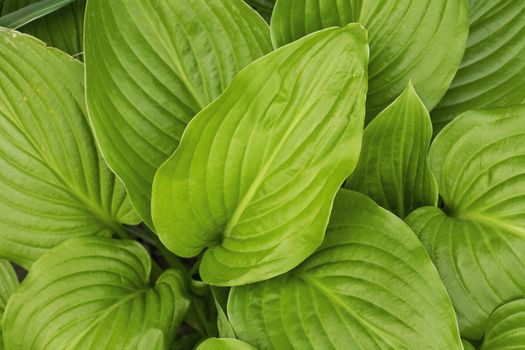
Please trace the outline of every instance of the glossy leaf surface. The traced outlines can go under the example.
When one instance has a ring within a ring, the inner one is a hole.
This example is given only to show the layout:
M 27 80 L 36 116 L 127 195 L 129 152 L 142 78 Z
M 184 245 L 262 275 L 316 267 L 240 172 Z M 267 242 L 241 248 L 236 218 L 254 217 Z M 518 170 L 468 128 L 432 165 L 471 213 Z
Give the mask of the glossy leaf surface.
M 275 51 L 252 64 L 240 73 L 221 97 L 206 108 L 190 123 L 176 152 L 159 170 L 154 182 L 153 213 L 155 226 L 163 243 L 178 256 L 193 257 L 204 251 L 200 266 L 200 277 L 209 284 L 227 286 L 244 284 L 267 279 L 292 269 L 314 251 L 322 242 L 334 196 L 344 180 L 355 168 L 361 147 L 367 79 L 366 70 L 368 50 L 365 31 L 358 25 L 322 31 Z
M 218 96 L 242 68 L 271 50 L 268 26 L 258 14 L 241 0 L 110 0 L 89 0 L 87 9 L 85 55 L 86 66 L 87 98 L 91 121 L 102 151 L 109 165 L 123 181 L 139 214 L 151 227 L 151 187 L 156 170 L 177 148 L 183 131 L 193 116 Z
M 336 199 L 325 241 L 317 251 L 297 268 L 286 274 L 270 280 L 255 284 L 233 288 L 229 298 L 228 313 L 237 336 L 261 349 L 365 349 L 369 350 L 382 349 L 462 349 L 452 306 L 441 281 L 423 247 L 414 234 L 400 219 L 378 206 L 365 195 L 342 189 Z
M 121 349 L 127 346 L 131 349 L 146 349 L 139 344 L 149 339 L 157 342 L 160 334 L 151 328 L 159 329 L 169 345 L 190 303 L 183 273 L 172 269 L 166 271 L 159 277 L 154 286 L 149 285 L 151 262 L 146 250 L 135 241 L 121 241 L 96 237 L 84 237 L 69 240 L 41 257 L 34 265 L 18 290 L 9 301 L 4 319 L 5 350 L 26 349 L 79 350 L 83 349 L 104 350 Z
M 369 91 L 367 101 L 367 115 L 369 119 L 375 116 L 396 98 L 403 91 L 411 79 L 421 99 L 430 110 L 439 102 L 449 86 L 459 65 L 465 49 L 468 30 L 467 0 L 278 0 L 272 18 L 272 39 L 278 47 L 322 28 L 345 25 L 352 22 L 359 22 L 369 31 L 370 41 Z
M 438 190 L 436 181 L 427 162 L 427 155 L 432 135 L 432 124 L 428 112 L 411 85 L 386 109 L 382 112 L 369 124 L 365 130 L 362 150 L 357 168 L 348 181 L 346 187 L 367 195 L 380 205 L 403 218 L 417 208 L 428 205 L 436 205 L 438 198 Z
M 525 106 L 468 112 L 458 117 L 439 134 L 431 148 L 429 158 L 431 167 L 436 176 L 443 201 L 443 209 L 428 207 L 419 209 L 409 216 L 407 220 L 424 244 L 437 267 L 455 306 L 462 335 L 468 339 L 481 339 L 486 320 L 495 309 L 508 301 L 521 297 L 525 294 L 525 218 L 525 149 Z
M 445 126 L 450 120 L 461 113 L 475 108 L 505 106 L 525 103 L 525 2 L 513 0 L 470 0 L 470 32 L 466 51 L 460 69 L 456 75 L 452 84 L 446 95 L 432 114 L 434 124 L 438 130 Z
M 2 29 L 0 35 L 0 147 L 0 255 L 27 268 L 44 252 L 69 238 L 77 236 L 110 236 L 114 233 L 122 231 L 121 223 L 133 224 L 138 222 L 124 188 L 107 167 L 96 147 L 85 113 L 83 78 L 83 64 L 58 50 L 45 47 L 42 42 L 14 31 Z

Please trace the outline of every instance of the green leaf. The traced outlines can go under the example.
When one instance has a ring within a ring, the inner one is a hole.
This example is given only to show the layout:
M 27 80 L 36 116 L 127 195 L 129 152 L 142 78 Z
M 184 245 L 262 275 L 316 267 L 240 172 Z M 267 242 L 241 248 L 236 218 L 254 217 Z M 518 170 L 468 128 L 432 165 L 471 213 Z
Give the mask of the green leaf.
M 12 294 L 18 287 L 18 279 L 12 265 L 8 261 L 0 259 L 0 332 L 2 327 L 2 322 L 1 322 L 7 302 Z
M 245 1 L 258 11 L 268 22 L 270 21 L 273 9 L 275 5 L 276 0 L 245 0 Z
M 58 50 L 47 48 L 38 40 L 11 30 L 0 29 L 0 145 L 0 233 L 0 256 L 27 268 L 44 252 L 69 238 L 79 236 L 109 236 L 122 231 L 121 223 L 136 224 L 138 220 L 128 199 L 124 188 L 107 167 L 98 151 L 85 114 L 83 79 L 83 64 Z
M 289 273 L 261 283 L 233 288 L 229 297 L 228 314 L 238 337 L 262 349 L 364 349 L 368 350 L 385 349 L 426 349 L 445 350 L 462 349 L 452 306 L 442 283 L 434 267 L 414 233 L 397 217 L 378 206 L 365 195 L 342 189 L 337 196 L 325 240 L 320 248 L 297 268 Z
M 509 303 L 497 309 L 490 317 L 486 325 L 485 332 L 485 337 L 480 350 L 515 350 L 524 349 L 525 343 L 525 299 L 521 299 Z
M 196 350 L 257 350 L 256 348 L 245 342 L 236 339 L 220 338 L 209 338 L 199 345 Z
M 429 154 L 430 165 L 436 176 L 443 202 L 443 209 L 432 207 L 418 209 L 406 219 L 409 224 L 419 236 L 437 267 L 455 306 L 462 336 L 474 340 L 481 339 L 485 323 L 491 313 L 500 305 L 525 295 L 525 216 L 525 131 L 525 106 L 467 112 L 450 123 L 436 138 Z
M 430 111 L 439 102 L 449 86 L 458 68 L 464 52 L 468 31 L 468 8 L 466 0 L 284 0 L 278 0 L 272 18 L 271 28 L 274 45 L 280 46 L 320 29 L 355 22 L 361 23 L 369 32 L 370 40 L 369 90 L 367 100 L 367 116 L 369 120 L 391 103 L 405 88 L 410 80 L 414 83 L 415 89 Z
M 0 19 L 0 26 L 15 28 L 21 28 L 20 30 L 24 32 L 37 37 L 45 42 L 49 45 L 60 49 L 73 55 L 81 54 L 83 48 L 82 41 L 84 12 L 86 0 L 5 0 Z
M 34 265 L 18 290 L 9 301 L 4 318 L 5 349 L 55 349 L 88 349 L 105 350 L 120 349 L 130 345 L 129 340 L 140 339 L 137 349 L 145 349 L 139 345 L 146 340 L 159 339 L 158 331 L 144 331 L 153 328 L 160 329 L 168 345 L 174 338 L 175 333 L 189 305 L 189 300 L 184 273 L 173 269 L 167 270 L 159 277 L 154 286 L 149 285 L 151 262 L 146 250 L 135 241 L 121 241 L 97 237 L 83 237 L 69 240 L 45 254 Z
M 432 135 L 432 126 L 429 114 L 410 83 L 406 90 L 386 109 L 377 116 L 367 127 L 364 134 L 363 147 L 357 168 L 345 186 L 367 195 L 383 207 L 403 218 L 417 208 L 428 205 L 436 205 L 438 198 L 438 190 L 436 181 L 427 163 L 427 154 Z
M 86 38 L 85 49 L 87 96 L 91 122 L 102 151 L 109 165 L 123 181 L 138 212 L 148 225 L 152 226 L 150 202 L 152 182 L 157 169 L 173 152 L 177 147 L 184 129 L 193 116 L 217 97 L 243 67 L 271 50 L 268 26 L 260 16 L 241 0 L 193 0 L 189 1 L 169 0 L 89 0 L 86 12 Z
M 437 132 L 456 116 L 466 111 L 476 108 L 505 106 L 525 103 L 525 2 L 512 0 L 470 0 L 470 32 L 466 51 L 460 68 L 448 92 L 432 114 L 432 118 Z
M 223 286 L 239 285 L 267 279 L 290 270 L 312 253 L 322 242 L 334 196 L 344 180 L 355 169 L 361 146 L 365 103 L 367 54 L 366 32 L 358 24 L 322 31 L 275 51 L 252 64 L 239 74 L 221 97 L 207 107 L 190 123 L 176 152 L 159 170 L 155 179 L 153 193 L 153 218 L 160 238 L 170 250 L 181 257 L 193 257 L 204 251 L 200 266 L 201 279 L 209 284 Z
M 143 333 L 131 338 L 123 350 L 167 350 L 164 339 L 165 339 L 164 334 L 160 329 L 156 328 L 151 328 Z
M 462 342 L 464 350 L 476 350 L 473 345 L 468 342 L 469 341 L 463 340 L 462 341 Z
M 236 338 L 236 336 L 232 326 L 226 314 L 227 302 L 229 294 L 229 288 L 211 287 L 213 297 L 217 311 L 217 326 L 220 338 Z

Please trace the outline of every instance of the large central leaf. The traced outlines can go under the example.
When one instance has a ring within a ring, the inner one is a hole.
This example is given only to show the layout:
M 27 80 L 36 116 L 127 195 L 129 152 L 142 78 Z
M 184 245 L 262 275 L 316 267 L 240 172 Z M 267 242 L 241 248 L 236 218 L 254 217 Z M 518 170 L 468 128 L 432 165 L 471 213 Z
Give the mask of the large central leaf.
M 47 48 L 38 40 L 14 31 L 0 29 L 0 129 L 0 255 L 27 268 L 44 252 L 67 239 L 75 236 L 98 235 L 108 236 L 122 231 L 120 223 L 133 224 L 139 221 L 131 206 L 124 188 L 107 167 L 96 147 L 85 113 L 83 77 L 83 64 L 58 50 Z
M 271 27 L 274 44 L 280 46 L 320 29 L 355 22 L 361 23 L 370 32 L 370 42 L 369 91 L 367 101 L 368 117 L 373 117 L 382 110 L 400 94 L 411 80 L 424 103 L 430 110 L 439 102 L 449 86 L 459 65 L 465 49 L 468 30 L 467 0 L 278 0 L 273 14 Z
M 299 267 L 285 275 L 260 283 L 233 288 L 229 297 L 228 314 L 237 336 L 261 349 L 334 350 L 360 349 L 377 350 L 423 349 L 428 350 L 457 350 L 462 349 L 453 309 L 444 287 L 425 250 L 412 231 L 400 219 L 378 206 L 365 195 L 342 189 L 336 199 L 325 240 L 320 248 Z
M 154 222 L 162 241 L 177 255 L 190 258 L 205 250 L 200 267 L 201 277 L 208 283 L 219 285 L 236 285 L 266 279 L 287 271 L 299 264 L 321 244 L 335 193 L 355 167 L 361 146 L 367 81 L 366 69 L 368 56 L 366 32 L 356 24 L 342 28 L 322 31 L 275 51 L 249 66 L 239 74 L 221 97 L 201 112 L 190 124 L 177 151 L 159 170 L 154 183 L 153 210 Z
M 438 269 L 450 294 L 457 312 L 462 335 L 468 339 L 481 339 L 487 318 L 497 307 L 508 301 L 525 296 L 525 201 L 525 106 L 468 112 L 457 118 L 440 133 L 432 146 L 429 157 L 431 167 L 436 176 L 445 208 L 428 207 L 419 209 L 406 219 L 422 240 Z
M 193 116 L 218 96 L 242 68 L 271 50 L 268 26 L 258 14 L 241 0 L 89 0 L 86 12 L 86 36 L 85 49 L 87 97 L 91 121 L 103 154 L 111 167 L 123 181 L 137 210 L 143 219 L 151 226 L 151 214 L 150 201 L 153 178 L 157 169 L 176 149 L 184 129 Z
M 153 348 L 153 340 L 166 339 L 165 343 L 170 345 L 189 305 L 189 297 L 185 285 L 186 281 L 182 273 L 171 269 L 164 272 L 157 280 L 154 287 L 149 286 L 151 262 L 146 250 L 135 241 L 120 241 L 96 237 L 83 237 L 69 240 L 41 257 L 34 265 L 16 293 L 10 299 L 4 316 L 5 344 L 6 350 L 83 350 L 148 349 L 140 344 L 150 339 L 149 349 Z

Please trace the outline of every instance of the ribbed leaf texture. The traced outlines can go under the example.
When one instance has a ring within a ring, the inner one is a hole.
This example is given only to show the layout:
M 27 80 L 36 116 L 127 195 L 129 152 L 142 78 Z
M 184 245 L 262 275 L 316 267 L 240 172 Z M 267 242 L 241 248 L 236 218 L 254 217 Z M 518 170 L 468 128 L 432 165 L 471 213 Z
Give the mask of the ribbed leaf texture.
M 238 285 L 267 279 L 292 269 L 312 253 L 322 242 L 333 200 L 338 189 L 355 167 L 361 147 L 367 80 L 366 72 L 368 53 L 365 31 L 357 24 L 341 28 L 322 31 L 273 52 L 249 66 L 238 75 L 222 96 L 197 115 L 189 125 L 176 152 L 159 170 L 154 182 L 153 209 L 154 223 L 161 239 L 169 249 L 179 256 L 192 257 L 205 250 L 200 265 L 200 275 L 205 282 L 215 285 Z
M 72 55 L 80 57 L 83 50 L 83 23 L 86 0 L 75 0 L 73 3 L 67 6 L 34 21 L 20 28 L 21 31 L 34 36 L 45 42 L 50 46 L 58 48 Z M 41 0 L 3 0 L 2 16 L 4 16 Z
M 87 98 L 91 121 L 103 154 L 110 166 L 123 181 L 139 214 L 151 227 L 151 187 L 156 170 L 177 148 L 183 131 L 193 116 L 217 97 L 243 67 L 271 50 L 268 26 L 258 14 L 241 0 L 110 0 L 89 0 L 87 9 L 85 55 L 86 66 Z
M 5 308 L 10 297 L 14 293 L 18 287 L 19 282 L 16 275 L 12 265 L 8 261 L 0 259 L 0 350 L 3 350 L 2 320 Z
M 525 230 L 525 134 L 525 105 L 507 108 L 480 110 L 466 113 L 455 119 L 439 134 L 431 148 L 429 159 L 431 167 L 436 176 L 443 202 L 443 208 L 429 207 L 418 209 L 408 217 L 407 221 L 419 236 L 437 267 L 451 297 L 457 313 L 462 336 L 468 339 L 481 340 L 486 321 L 496 308 L 509 301 L 522 297 L 525 293 Z
M 438 200 L 438 190 L 436 181 L 427 162 L 427 155 L 432 135 L 432 124 L 428 112 L 411 85 L 387 108 L 382 112 L 369 124 L 365 130 L 362 150 L 357 168 L 348 181 L 346 187 L 367 195 L 380 205 L 403 218 L 417 208 L 429 205 L 436 205 Z
M 520 299 L 511 302 L 497 309 L 490 317 L 486 325 L 485 333 L 485 337 L 480 350 L 517 350 L 525 348 L 525 299 Z
M 259 349 L 295 349 L 299 350 L 320 349 L 326 350 L 365 349 L 369 350 L 398 349 L 458 350 L 462 349 L 453 309 L 444 287 L 435 269 L 421 244 L 410 228 L 394 215 L 381 208 L 364 195 L 343 189 L 337 196 L 325 240 L 320 248 L 296 269 L 286 274 L 264 282 L 233 288 L 229 297 L 228 314 L 238 337 L 254 345 Z
M 437 131 L 444 127 L 448 122 L 461 113 L 475 108 L 505 106 L 525 103 L 525 2 L 513 0 L 470 0 L 470 31 L 467 48 L 460 68 L 448 92 L 432 114 L 433 121 Z
M 196 350 L 253 350 L 257 350 L 256 348 L 245 342 L 236 339 L 218 338 L 209 338 L 199 345 Z
M 271 26 L 273 43 L 278 47 L 322 28 L 345 25 L 352 22 L 359 22 L 368 30 L 370 38 L 369 92 L 367 99 L 367 115 L 369 120 L 390 104 L 405 88 L 411 79 L 421 99 L 430 110 L 437 104 L 445 93 L 451 82 L 464 54 L 468 31 L 468 7 L 467 0 L 278 0 L 274 9 Z
M 171 343 L 189 305 L 189 300 L 184 273 L 171 269 L 166 271 L 159 277 L 154 286 L 149 285 L 151 262 L 146 250 L 135 241 L 121 241 L 96 237 L 83 237 L 69 240 L 45 254 L 34 265 L 16 293 L 10 298 L 4 317 L 5 350 L 63 349 L 76 350 L 155 349 L 154 344 L 165 338 L 166 345 Z M 164 345 L 160 347 L 156 349 L 168 349 Z
M 29 36 L 10 30 L 0 29 L 0 133 L 0 232 L 0 255 L 27 268 L 44 252 L 69 238 L 77 236 L 109 236 L 122 230 L 120 223 L 133 224 L 139 221 L 131 206 L 124 188 L 107 167 L 96 147 L 85 113 L 83 78 L 83 64 L 58 50 L 46 48 L 43 43 Z

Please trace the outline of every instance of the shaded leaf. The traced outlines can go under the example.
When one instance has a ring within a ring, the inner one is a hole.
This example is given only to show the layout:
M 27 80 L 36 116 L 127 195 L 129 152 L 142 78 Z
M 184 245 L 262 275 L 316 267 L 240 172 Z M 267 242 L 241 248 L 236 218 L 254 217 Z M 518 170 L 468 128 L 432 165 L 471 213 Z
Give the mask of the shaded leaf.
M 189 305 L 189 298 L 186 290 L 184 273 L 172 269 L 165 271 L 153 286 L 149 286 L 151 262 L 146 250 L 135 241 L 121 241 L 96 237 L 83 237 L 69 240 L 45 254 L 34 265 L 18 290 L 9 301 L 4 318 L 5 349 L 76 349 L 111 350 L 125 348 L 130 340 L 140 339 L 137 349 L 146 349 L 141 344 L 148 339 L 158 341 L 161 332 L 169 345 Z M 158 329 L 145 332 L 152 328 Z
M 462 341 L 462 342 L 464 350 L 476 350 L 473 345 L 468 342 L 469 341 L 463 340 Z
M 240 69 L 271 50 L 268 24 L 241 0 L 192 0 L 188 1 L 170 0 L 89 0 L 86 14 L 86 65 L 87 99 L 92 124 L 103 154 L 111 167 L 123 181 L 139 214 L 151 226 L 150 200 L 153 178 L 157 169 L 176 149 L 184 129 L 192 117 L 221 93 Z
M 421 239 L 439 271 L 451 297 L 457 313 L 461 332 L 465 338 L 475 340 L 481 339 L 485 323 L 492 312 L 500 305 L 525 295 L 525 216 L 525 132 L 525 106 L 468 112 L 455 119 L 439 134 L 431 148 L 429 159 L 431 167 L 436 176 L 443 202 L 443 209 L 432 207 L 418 209 L 408 217 L 407 221 Z
M 222 286 L 238 285 L 267 279 L 292 269 L 313 252 L 322 242 L 334 196 L 337 190 L 356 165 L 362 140 L 368 47 L 366 41 L 366 33 L 358 24 L 322 31 L 273 52 L 249 66 L 238 75 L 220 98 L 207 107 L 190 123 L 176 152 L 157 172 L 153 192 L 153 218 L 160 237 L 166 246 L 180 257 L 193 257 L 204 251 L 200 266 L 200 276 L 206 283 Z
M 83 78 L 83 65 L 59 50 L 46 48 L 40 41 L 14 31 L 2 29 L 0 33 L 0 143 L 0 229 L 0 255 L 26 268 L 44 252 L 69 238 L 79 236 L 110 236 L 114 233 L 122 233 L 121 223 L 134 224 L 139 221 L 128 199 L 124 188 L 106 166 L 96 147 L 85 113 Z
M 3 17 L 0 18 L 6 21 L 15 19 L 17 22 L 9 23 L 2 23 L 2 26 L 8 26 L 12 28 L 21 28 L 20 30 L 41 39 L 49 45 L 60 49 L 73 55 L 80 54 L 83 50 L 82 42 L 84 13 L 86 0 L 4 0 L 4 5 L 1 12 Z
M 229 318 L 239 339 L 247 341 L 261 349 L 368 349 L 424 349 L 449 350 L 462 348 L 453 309 L 444 287 L 434 267 L 414 233 L 397 217 L 378 206 L 365 195 L 342 189 L 336 198 L 325 240 L 320 248 L 296 269 L 282 276 L 256 284 L 232 288 L 228 306 Z
M 370 40 L 369 90 L 367 100 L 367 117 L 371 119 L 388 105 L 403 91 L 410 80 L 414 83 L 415 89 L 429 110 L 437 104 L 445 93 L 451 82 L 463 56 L 468 32 L 468 8 L 466 0 L 284 0 L 278 0 L 273 14 L 271 28 L 274 45 L 280 46 L 320 29 L 355 22 L 361 23 L 369 32 Z
M 411 85 L 386 109 L 377 116 L 367 127 L 364 134 L 363 147 L 357 168 L 352 175 L 346 185 L 347 188 L 358 191 L 369 196 L 378 204 L 403 218 L 417 208 L 428 205 L 437 205 L 438 191 L 436 181 L 427 163 L 427 155 L 432 135 L 432 126 L 430 117 L 425 107 Z
M 0 259 L 0 333 L 1 331 L 1 322 L 7 302 L 12 294 L 18 287 L 18 280 L 15 272 L 12 265 L 8 261 Z
M 460 68 L 448 92 L 432 114 L 433 121 L 437 132 L 456 116 L 466 111 L 476 108 L 505 106 L 525 103 L 525 2 L 512 0 L 470 0 L 470 32 L 466 51 Z
M 510 302 L 499 308 L 489 317 L 485 329 L 485 337 L 480 350 L 517 350 L 525 348 L 525 298 Z
M 199 345 L 196 350 L 258 350 L 246 342 L 235 339 L 221 338 L 209 338 Z
M 245 0 L 245 1 L 258 11 L 269 23 L 272 13 L 273 9 L 275 5 L 276 0 Z

